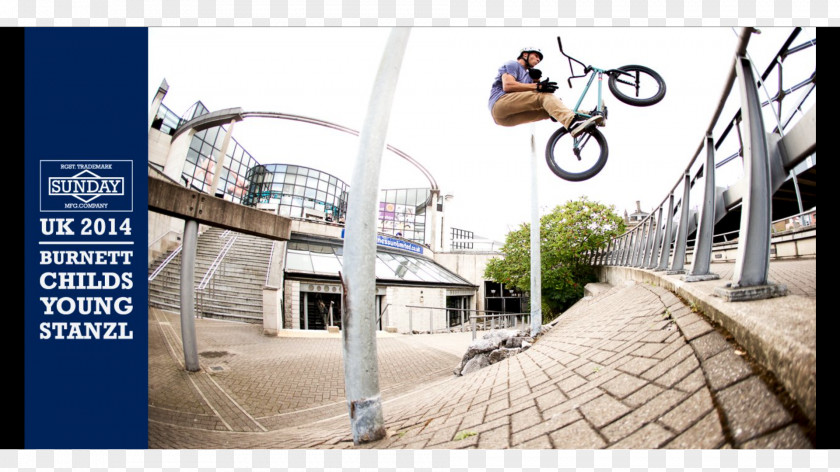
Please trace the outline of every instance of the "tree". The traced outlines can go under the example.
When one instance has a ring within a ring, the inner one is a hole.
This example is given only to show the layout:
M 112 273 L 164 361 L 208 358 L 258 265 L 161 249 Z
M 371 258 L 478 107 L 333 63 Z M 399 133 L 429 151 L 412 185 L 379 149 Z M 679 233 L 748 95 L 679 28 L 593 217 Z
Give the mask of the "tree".
M 595 280 L 594 270 L 588 263 L 589 254 L 606 246 L 609 240 L 623 233 L 625 228 L 624 220 L 616 214 L 613 207 L 590 201 L 585 196 L 564 205 L 555 207 L 553 211 L 541 217 L 541 248 L 542 304 L 553 313 L 558 313 L 582 298 L 584 285 Z M 524 222 L 519 228 L 509 233 L 501 250 L 505 258 L 490 260 L 485 270 L 485 278 L 503 283 L 507 286 L 526 292 L 530 290 L 530 225 Z

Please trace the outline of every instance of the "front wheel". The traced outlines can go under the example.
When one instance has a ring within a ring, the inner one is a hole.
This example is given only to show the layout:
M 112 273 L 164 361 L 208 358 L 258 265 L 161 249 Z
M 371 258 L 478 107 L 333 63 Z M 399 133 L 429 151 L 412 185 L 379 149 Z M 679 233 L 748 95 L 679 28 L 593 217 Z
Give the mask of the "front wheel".
M 665 82 L 658 73 L 651 69 L 640 65 L 627 65 L 609 72 L 608 86 L 610 90 L 617 99 L 632 106 L 649 106 L 657 103 L 664 98 L 666 90 Z
M 565 128 L 561 128 L 554 132 L 549 139 L 546 148 L 546 159 L 549 167 L 553 173 L 565 180 L 575 182 L 587 180 L 593 177 L 602 170 L 606 163 L 608 155 L 608 148 L 606 140 L 602 133 L 595 127 L 590 127 L 579 134 L 576 138 L 572 138 L 570 134 Z

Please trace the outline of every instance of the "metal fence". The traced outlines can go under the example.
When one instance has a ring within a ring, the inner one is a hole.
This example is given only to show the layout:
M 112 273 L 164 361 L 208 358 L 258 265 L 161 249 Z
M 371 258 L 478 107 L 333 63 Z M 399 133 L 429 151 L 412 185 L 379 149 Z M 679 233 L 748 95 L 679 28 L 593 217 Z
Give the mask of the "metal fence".
M 476 331 L 498 329 L 522 329 L 529 330 L 531 313 L 503 313 L 480 310 L 406 305 L 409 310 L 408 323 L 409 333 L 426 332 L 430 333 L 441 332 L 465 332 L 468 328 L 472 333 L 472 339 L 476 338 Z M 453 318 L 454 313 L 454 321 L 450 322 Z M 428 326 L 428 330 L 424 329 Z
M 816 59 L 806 70 L 786 71 L 783 66 L 786 59 L 816 46 L 816 38 L 797 43 L 801 28 L 794 29 L 760 77 L 747 52 L 750 37 L 759 31 L 746 27 L 740 33 L 734 59 L 719 102 L 698 149 L 673 187 L 651 214 L 632 229 L 609 242 L 607 247 L 589 255 L 590 264 L 633 267 L 686 274 L 685 281 L 707 280 L 716 277 L 710 270 L 715 225 L 729 212 L 739 209 L 741 213 L 736 264 L 730 290 L 748 289 L 757 297 L 779 295 L 768 282 L 771 226 L 771 207 L 773 194 L 788 179 L 792 179 L 799 203 L 799 213 L 803 212 L 795 168 L 810 157 L 815 165 L 816 139 Z M 716 186 L 716 176 L 720 169 L 741 157 L 744 177 L 725 188 Z M 721 116 L 728 97 L 737 90 L 740 107 L 728 121 L 722 121 Z M 687 271 L 684 265 L 688 236 L 696 232 L 692 265 Z M 697 212 L 691 212 L 690 192 L 696 183 L 701 196 Z M 715 157 L 723 146 L 735 147 L 736 151 L 719 160 Z M 784 88 L 783 74 L 799 73 L 794 84 Z M 766 83 L 773 73 L 779 86 L 771 93 Z M 782 102 L 787 98 L 789 113 L 784 117 Z M 770 115 L 773 122 L 765 126 L 764 114 Z M 739 299 L 724 293 L 725 299 Z M 715 137 L 715 127 L 723 130 Z M 704 159 L 698 159 L 705 149 Z

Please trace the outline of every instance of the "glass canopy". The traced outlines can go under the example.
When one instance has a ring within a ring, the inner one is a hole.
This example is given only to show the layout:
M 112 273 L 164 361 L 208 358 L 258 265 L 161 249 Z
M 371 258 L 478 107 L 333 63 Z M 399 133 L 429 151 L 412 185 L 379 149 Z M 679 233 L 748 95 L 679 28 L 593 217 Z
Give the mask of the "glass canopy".
M 430 283 L 447 285 L 474 286 L 470 282 L 428 259 L 416 255 L 395 253 L 378 250 L 375 266 L 375 273 L 377 280 L 388 281 Z M 286 257 L 286 273 L 317 275 L 338 277 L 343 264 L 342 247 L 321 243 L 291 241 L 288 245 Z

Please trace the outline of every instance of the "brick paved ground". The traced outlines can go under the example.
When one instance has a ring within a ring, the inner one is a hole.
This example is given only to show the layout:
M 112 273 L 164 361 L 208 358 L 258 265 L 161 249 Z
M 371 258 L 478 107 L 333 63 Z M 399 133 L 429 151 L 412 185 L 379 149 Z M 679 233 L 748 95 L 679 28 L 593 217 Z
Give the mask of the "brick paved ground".
M 426 343 L 411 342 L 410 337 L 378 339 L 387 438 L 361 447 L 376 448 L 718 448 L 722 447 L 789 448 L 813 447 L 792 417 L 734 348 L 703 319 L 665 289 L 641 283 L 617 286 L 593 299 L 581 301 L 562 316 L 559 322 L 528 351 L 461 378 L 450 375 L 459 357 Z M 178 316 L 155 311 L 150 318 L 150 448 L 353 448 L 344 400 L 340 345 L 338 339 L 297 340 L 262 337 L 257 328 L 197 319 L 199 345 L 205 372 L 187 374 L 176 363 L 178 349 L 177 336 Z M 227 369 L 211 375 L 207 373 L 214 364 Z
M 180 320 L 178 314 L 152 309 L 150 319 L 150 418 L 156 421 L 182 425 L 213 425 L 207 429 L 243 431 L 257 431 L 275 429 L 299 422 L 342 414 L 346 411 L 341 342 L 339 337 L 311 338 L 279 338 L 263 336 L 259 326 L 204 319 L 196 320 L 200 362 L 204 372 L 198 374 L 184 373 L 180 336 Z M 461 357 L 451 352 L 412 342 L 411 337 L 393 336 L 379 339 L 377 344 L 380 355 L 380 387 L 384 395 L 395 395 L 413 388 L 419 384 L 450 377 Z M 223 419 L 227 410 L 233 418 L 244 412 L 251 417 L 234 425 L 237 420 L 217 421 L 214 412 Z M 468 334 L 459 334 L 464 350 L 469 342 Z M 181 365 L 172 363 L 174 351 L 178 354 L 174 357 Z

